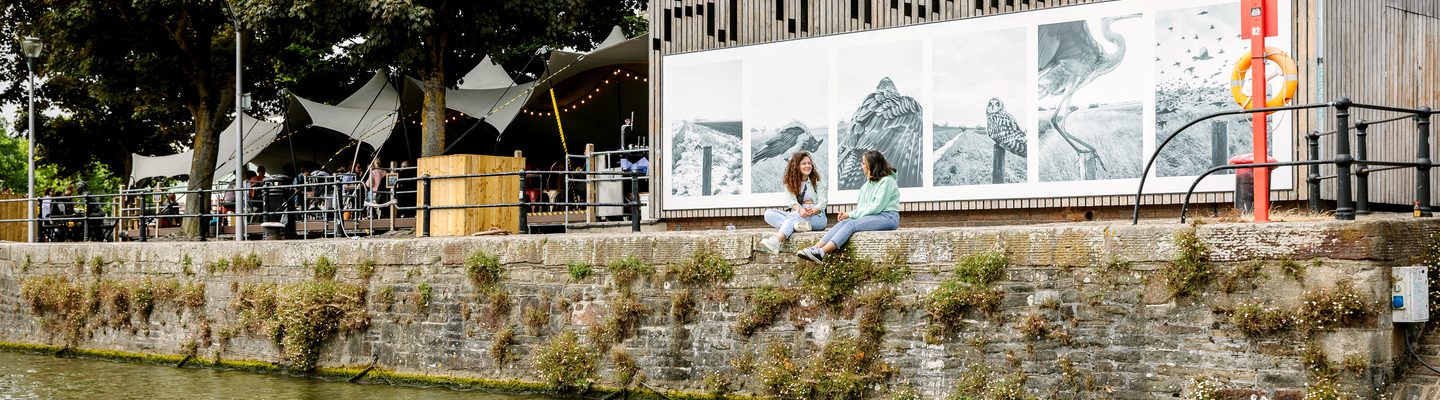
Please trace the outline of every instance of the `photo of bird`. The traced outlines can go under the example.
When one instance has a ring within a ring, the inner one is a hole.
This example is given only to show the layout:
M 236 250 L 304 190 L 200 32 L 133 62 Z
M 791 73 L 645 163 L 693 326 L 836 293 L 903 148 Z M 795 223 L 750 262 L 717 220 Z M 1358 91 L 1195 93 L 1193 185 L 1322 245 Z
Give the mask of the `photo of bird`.
M 873 92 L 866 96 L 849 121 L 848 133 L 842 136 L 839 149 L 839 189 L 857 189 L 867 180 L 861 169 L 860 158 L 866 150 L 876 150 L 881 151 L 897 170 L 896 180 L 900 187 L 918 187 L 921 181 L 921 141 L 923 113 L 921 105 L 912 97 L 901 94 L 888 76 L 881 79 Z
M 986 133 L 995 143 L 996 147 L 1022 157 L 1027 157 L 1026 138 L 1025 133 L 1015 119 L 1004 107 L 1004 103 L 998 98 L 990 98 L 986 110 L 987 120 Z
M 751 163 L 756 164 L 764 160 L 774 157 L 788 154 L 793 152 L 797 145 L 801 143 L 801 136 L 806 134 L 806 130 L 802 127 L 797 125 L 785 128 L 764 143 L 764 146 L 753 154 Z
M 1112 26 L 1116 21 L 1132 18 L 1139 18 L 1139 14 L 1102 18 L 1100 22 L 1101 35 L 1115 50 L 1106 51 L 1092 33 L 1084 20 L 1045 25 L 1039 27 L 1039 67 L 1040 94 L 1042 98 L 1059 97 L 1048 121 L 1053 130 L 1058 133 L 1083 161 L 1082 172 L 1083 179 L 1096 179 L 1097 170 L 1105 170 L 1104 161 L 1100 159 L 1094 146 L 1080 139 L 1067 130 L 1065 119 L 1076 109 L 1069 104 L 1075 93 L 1097 78 L 1114 70 L 1124 58 L 1127 50 L 1125 38 L 1113 31 Z

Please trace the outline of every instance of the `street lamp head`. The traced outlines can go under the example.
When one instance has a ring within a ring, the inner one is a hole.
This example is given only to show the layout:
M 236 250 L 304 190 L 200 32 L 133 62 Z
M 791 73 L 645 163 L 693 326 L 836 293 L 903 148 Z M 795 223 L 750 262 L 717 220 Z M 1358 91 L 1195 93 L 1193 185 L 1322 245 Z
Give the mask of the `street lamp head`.
M 27 37 L 22 40 L 21 47 L 23 55 L 28 58 L 32 59 L 39 58 L 43 49 L 43 44 L 37 37 Z
M 251 106 L 252 102 L 252 98 L 250 93 L 243 93 L 241 97 L 241 103 L 240 105 L 242 110 L 248 110 Z

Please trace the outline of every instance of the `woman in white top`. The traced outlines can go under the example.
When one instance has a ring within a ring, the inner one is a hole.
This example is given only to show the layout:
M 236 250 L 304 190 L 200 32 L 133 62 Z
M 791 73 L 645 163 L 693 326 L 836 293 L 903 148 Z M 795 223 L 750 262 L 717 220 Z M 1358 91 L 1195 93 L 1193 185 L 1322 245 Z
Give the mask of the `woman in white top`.
M 810 153 L 800 150 L 791 156 L 788 162 L 783 181 L 789 195 L 788 206 L 785 210 L 776 209 L 766 210 L 765 221 L 779 230 L 775 233 L 761 240 L 761 245 L 772 254 L 778 254 L 782 243 L 796 231 L 820 230 L 825 228 L 828 222 L 825 214 L 826 202 L 826 186 L 819 183 L 821 174 L 815 170 Z

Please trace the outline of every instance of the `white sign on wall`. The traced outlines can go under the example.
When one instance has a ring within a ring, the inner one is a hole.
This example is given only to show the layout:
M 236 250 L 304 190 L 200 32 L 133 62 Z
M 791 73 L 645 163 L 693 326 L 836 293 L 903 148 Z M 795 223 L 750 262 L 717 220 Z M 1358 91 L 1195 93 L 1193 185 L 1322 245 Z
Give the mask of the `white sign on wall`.
M 880 150 L 896 168 L 903 202 L 1134 194 L 1145 163 L 1159 143 L 1181 126 L 1206 114 L 1240 109 L 1230 94 L 1231 70 L 1237 58 L 1248 53 L 1249 41 L 1239 38 L 1240 6 L 1236 0 L 1125 0 L 668 56 L 663 59 L 663 197 L 666 210 L 778 206 L 788 203 L 781 182 L 788 158 L 797 151 L 809 151 L 834 204 L 853 203 L 863 179 L 857 156 L 867 150 Z M 1211 119 L 1184 131 L 1158 156 L 1147 183 L 1147 193 L 1183 193 L 1200 173 L 1234 155 L 1251 152 L 1249 115 Z M 1276 113 L 1270 119 L 1271 156 L 1289 162 L 1292 146 L 1290 113 Z M 1205 178 L 1196 191 L 1233 191 L 1233 174 Z M 1294 168 L 1279 168 L 1271 179 L 1275 189 L 1290 189 Z M 1292 37 L 1286 24 L 1268 44 L 1288 49 Z M 1283 1 L 1278 20 L 1289 21 L 1292 10 Z

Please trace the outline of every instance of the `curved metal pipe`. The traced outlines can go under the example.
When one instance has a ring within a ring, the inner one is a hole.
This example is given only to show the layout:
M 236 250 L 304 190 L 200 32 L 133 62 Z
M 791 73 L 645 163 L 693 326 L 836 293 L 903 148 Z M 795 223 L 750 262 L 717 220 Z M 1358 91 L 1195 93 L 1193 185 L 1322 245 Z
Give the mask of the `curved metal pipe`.
M 1219 171 L 1230 169 L 1245 169 L 1267 167 L 1293 166 L 1329 164 L 1336 162 L 1333 160 L 1306 160 L 1304 161 L 1297 161 L 1270 163 L 1238 164 L 1234 165 L 1226 165 L 1213 167 L 1203 173 L 1193 181 L 1191 186 L 1187 191 L 1182 205 L 1181 214 L 1181 223 L 1185 223 L 1185 216 L 1191 196 L 1196 186 L 1207 176 Z
M 1160 151 L 1172 140 L 1186 129 L 1199 123 L 1217 117 L 1230 115 L 1251 114 L 1258 112 L 1269 112 L 1320 108 L 1333 106 L 1334 102 L 1299 105 L 1226 111 L 1212 114 L 1193 120 L 1175 131 L 1161 143 L 1157 147 L 1148 160 L 1140 178 L 1140 182 L 1137 191 L 1134 208 L 1132 214 L 1132 225 L 1138 224 L 1139 209 L 1143 199 L 1143 188 L 1149 173 Z M 1258 164 L 1248 164 L 1253 166 Z

